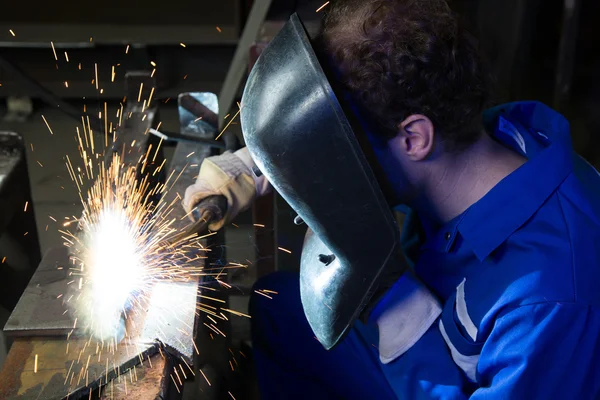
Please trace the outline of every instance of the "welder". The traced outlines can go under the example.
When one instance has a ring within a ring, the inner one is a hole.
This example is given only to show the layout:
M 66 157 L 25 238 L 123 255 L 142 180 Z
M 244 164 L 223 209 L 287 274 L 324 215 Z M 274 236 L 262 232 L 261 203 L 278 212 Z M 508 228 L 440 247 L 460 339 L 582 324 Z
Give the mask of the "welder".
M 229 202 L 225 217 L 210 227 L 218 230 L 269 189 L 269 182 L 309 226 L 299 274 L 278 272 L 259 280 L 255 287 L 279 293 L 271 299 L 257 295 L 251 302 L 254 353 L 261 391 L 264 399 L 466 399 L 597 399 L 600 392 L 600 175 L 572 150 L 568 121 L 558 113 L 538 102 L 519 102 L 490 107 L 489 79 L 474 38 L 464 30 L 444 0 L 343 0 L 330 3 L 319 37 L 309 41 L 295 15 L 262 54 L 250 76 L 242 98 L 241 125 L 248 148 L 208 159 L 201 167 L 197 183 L 187 190 L 183 206 L 190 210 L 212 195 L 224 195 Z M 407 212 L 400 240 L 389 207 Z

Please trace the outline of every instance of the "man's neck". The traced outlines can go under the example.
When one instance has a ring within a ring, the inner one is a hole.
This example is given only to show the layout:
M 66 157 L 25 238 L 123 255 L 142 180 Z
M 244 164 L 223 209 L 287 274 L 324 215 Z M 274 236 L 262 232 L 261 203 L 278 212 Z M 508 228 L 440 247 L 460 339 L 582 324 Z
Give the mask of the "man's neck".
M 420 198 L 416 200 L 414 207 L 419 213 L 437 224 L 444 224 L 461 214 L 487 194 L 496 185 L 526 162 L 526 158 L 514 151 L 497 142 L 485 133 L 479 141 L 458 155 L 446 156 L 433 167 L 429 178 L 424 184 Z

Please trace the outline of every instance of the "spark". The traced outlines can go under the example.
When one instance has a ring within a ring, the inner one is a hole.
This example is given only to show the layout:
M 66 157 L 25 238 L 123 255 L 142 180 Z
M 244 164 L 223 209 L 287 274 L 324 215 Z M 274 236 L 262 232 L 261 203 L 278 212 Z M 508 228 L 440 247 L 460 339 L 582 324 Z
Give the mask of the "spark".
M 107 102 L 104 102 L 104 106 L 105 124 L 105 147 L 108 148 L 108 117 L 107 106 Z
M 254 290 L 254 292 L 270 299 L 274 299 L 270 296 L 268 296 L 268 295 L 257 290 Z
M 154 68 L 150 76 L 151 77 L 153 77 L 156 71 L 156 68 Z
M 147 106 L 149 109 L 155 89 L 155 87 L 152 87 L 151 90 L 148 101 Z
M 218 26 L 216 26 L 216 30 L 220 33 L 222 32 L 221 28 Z
M 70 87 L 68 85 L 68 81 L 65 81 L 64 84 L 66 88 Z
M 130 46 L 131 45 L 127 45 L 126 47 L 125 54 L 129 54 L 128 53 Z
M 170 376 L 173 381 L 178 392 L 179 393 L 181 393 L 176 381 L 174 380 L 176 379 L 174 379 L 172 374 L 170 374 Z
M 7 257 L 5 256 L 4 258 L 3 256 L 2 263 L 5 263 Z
M 36 160 L 37 163 L 42 167 L 43 167 L 43 165 L 40 161 Z
M 113 64 L 112 68 L 111 77 L 111 82 L 114 82 L 115 76 L 115 68 Z
M 9 31 L 14 38 L 16 35 L 12 29 L 9 29 Z
M 240 112 L 242 110 L 240 109 L 239 108 L 235 115 L 231 119 L 227 125 L 225 127 L 219 134 L 215 139 L 216 140 L 218 140 L 220 137 L 226 130 L 231 124 L 235 119 Z
M 327 1 L 327 2 L 320 6 L 316 11 L 317 12 L 319 12 L 324 8 L 331 2 L 329 1 Z
M 34 369 L 34 373 L 37 373 L 38 371 L 38 354 L 35 354 Z
M 141 98 L 143 89 L 143 81 L 140 85 L 139 93 L 138 96 L 138 100 L 136 101 L 141 102 Z
M 69 58 L 66 50 L 64 53 L 66 61 L 67 62 L 69 62 Z
M 95 86 L 97 91 L 99 88 L 98 83 L 99 85 L 98 78 L 98 74 L 97 63 L 94 64 L 95 72 Z
M 27 210 L 28 205 L 28 201 L 26 201 L 24 208 L 24 212 L 28 211 Z
M 41 115 L 47 127 L 51 134 L 52 136 L 53 134 L 53 132 L 49 124 L 44 116 L 45 115 Z
M 154 67 L 156 67 L 156 63 L 154 61 L 150 61 L 150 64 Z
M 232 314 L 239 316 L 248 317 L 246 318 L 251 318 L 251 316 L 237 311 L 225 308 L 221 308 L 221 310 L 226 311 Z
M 204 373 L 202 369 L 200 369 L 200 371 L 204 378 L 210 387 L 211 386 L 212 386 L 210 382 Z
M 256 227 L 260 227 L 263 228 L 266 226 L 262 224 L 252 224 Z
M 180 43 L 180 46 L 185 48 L 187 46 L 183 43 Z
M 291 254 L 292 252 L 289 250 L 282 247 L 278 247 L 278 249 L 287 253 Z
M 57 54 L 53 43 L 51 40 L 51 43 L 50 41 L 51 45 L 53 52 L 55 60 L 58 61 L 58 59 Z

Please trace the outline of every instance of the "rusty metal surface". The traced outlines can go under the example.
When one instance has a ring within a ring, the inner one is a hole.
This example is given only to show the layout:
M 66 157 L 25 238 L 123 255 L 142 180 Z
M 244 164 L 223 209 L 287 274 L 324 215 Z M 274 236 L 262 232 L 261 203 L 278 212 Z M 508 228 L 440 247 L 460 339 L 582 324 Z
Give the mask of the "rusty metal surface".
M 160 354 L 156 354 L 150 357 L 150 361 L 136 367 L 132 374 L 124 374 L 112 380 L 102 388 L 99 396 L 92 395 L 92 398 L 98 398 L 102 400 L 162 400 L 166 398 L 170 382 L 170 372 L 173 367 L 169 359 Z
M 85 339 L 72 339 L 68 341 L 63 338 L 16 338 L 6 359 L 4 367 L 0 373 L 0 398 L 4 400 L 56 400 L 65 398 L 76 399 L 87 397 L 90 391 L 98 387 L 102 383 L 113 378 L 137 364 L 143 359 L 143 363 L 148 363 L 148 357 L 156 352 L 156 347 L 142 349 L 135 343 L 121 343 L 113 353 L 107 349 L 97 352 L 96 344 Z M 36 369 L 36 354 L 37 356 L 37 372 Z

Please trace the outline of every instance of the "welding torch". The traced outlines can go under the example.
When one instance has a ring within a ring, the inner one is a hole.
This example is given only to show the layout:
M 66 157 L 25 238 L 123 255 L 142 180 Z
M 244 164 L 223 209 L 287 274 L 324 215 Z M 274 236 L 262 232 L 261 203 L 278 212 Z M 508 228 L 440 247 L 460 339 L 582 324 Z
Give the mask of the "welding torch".
M 191 225 L 186 226 L 186 228 L 174 236 L 169 240 L 173 245 L 188 237 L 195 234 L 200 235 L 209 231 L 208 225 L 209 226 L 211 222 L 222 219 L 227 209 L 227 199 L 221 195 L 214 195 L 206 198 L 199 202 L 189 214 L 189 216 L 193 221 Z

